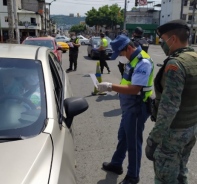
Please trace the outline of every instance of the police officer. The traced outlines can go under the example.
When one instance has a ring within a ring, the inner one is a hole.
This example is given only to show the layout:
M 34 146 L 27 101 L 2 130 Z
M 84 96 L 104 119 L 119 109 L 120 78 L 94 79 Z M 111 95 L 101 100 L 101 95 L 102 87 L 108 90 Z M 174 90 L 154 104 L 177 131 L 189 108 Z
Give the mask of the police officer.
M 73 71 L 73 64 L 74 66 L 74 71 L 78 70 L 77 69 L 77 65 L 78 53 L 80 45 L 79 40 L 76 36 L 75 33 L 71 33 L 71 38 L 69 46 L 69 59 L 70 65 L 68 69 L 66 71 L 67 73 Z
M 188 47 L 189 28 L 184 20 L 173 20 L 157 28 L 157 35 L 163 39 L 161 46 L 165 54 L 168 56 L 155 78 L 155 87 L 156 99 L 155 103 L 156 111 L 156 123 L 147 140 L 146 153 L 147 158 L 153 161 L 155 174 L 155 184 L 188 184 L 187 177 L 188 170 L 186 166 L 192 149 L 195 145 L 197 133 L 197 84 L 197 54 L 193 48 Z
M 143 50 L 148 53 L 149 44 L 143 36 L 143 29 L 140 27 L 136 27 L 134 31 L 132 40 L 137 48 L 139 45 L 140 45 Z
M 135 184 L 139 182 L 139 176 L 141 160 L 142 152 L 142 147 L 144 124 L 149 116 L 146 103 L 148 97 L 152 94 L 153 74 L 153 63 L 151 60 L 149 55 L 139 47 L 137 49 L 129 38 L 124 35 L 119 35 L 110 43 L 114 52 L 111 59 L 115 59 L 118 57 L 119 61 L 123 62 L 127 62 L 122 79 L 121 84 L 115 84 L 104 82 L 98 84 L 98 89 L 100 92 L 109 91 L 114 91 L 119 93 L 120 99 L 120 103 L 122 111 L 122 117 L 118 133 L 118 143 L 117 148 L 113 156 L 111 161 L 109 163 L 105 162 L 103 164 L 103 168 L 104 170 L 113 172 L 117 174 L 122 174 L 123 172 L 122 165 L 128 150 L 128 157 L 129 162 L 127 174 L 123 180 L 120 184 Z
M 106 38 L 105 39 L 105 35 L 104 33 L 100 33 L 101 40 L 100 45 L 100 47 L 98 49 L 100 53 L 100 62 L 101 74 L 103 74 L 104 67 L 106 67 L 108 71 L 109 74 L 110 72 L 110 70 L 108 65 L 106 61 L 106 49 L 108 46 L 108 42 Z

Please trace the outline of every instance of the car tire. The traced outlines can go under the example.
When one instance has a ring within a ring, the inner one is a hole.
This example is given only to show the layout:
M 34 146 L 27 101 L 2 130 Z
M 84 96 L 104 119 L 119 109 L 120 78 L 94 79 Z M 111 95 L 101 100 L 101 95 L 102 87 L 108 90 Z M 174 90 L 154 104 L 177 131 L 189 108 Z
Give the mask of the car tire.
M 89 53 L 87 54 L 89 58 L 90 57 L 91 57 Z
M 93 52 L 92 50 L 90 55 L 91 59 L 94 59 L 95 57 L 93 53 Z

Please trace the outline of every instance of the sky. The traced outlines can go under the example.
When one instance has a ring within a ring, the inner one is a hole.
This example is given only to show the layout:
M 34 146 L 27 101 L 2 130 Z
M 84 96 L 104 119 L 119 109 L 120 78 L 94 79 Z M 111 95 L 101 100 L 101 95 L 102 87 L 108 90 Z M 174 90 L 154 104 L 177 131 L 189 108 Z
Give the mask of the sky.
M 57 1 L 50 0 L 46 0 L 46 2 L 52 2 L 50 8 L 51 15 L 52 14 L 60 15 L 58 14 L 64 15 L 68 15 L 73 12 L 76 17 L 78 12 L 80 16 L 85 16 L 85 13 L 90 10 L 91 10 L 93 6 L 96 10 L 97 9 L 102 6 L 107 5 L 105 4 L 111 5 L 116 3 L 117 4 L 122 8 L 124 8 L 124 4 L 125 0 L 55 0 Z M 127 0 L 128 4 L 127 5 L 127 11 L 134 7 L 135 1 L 136 0 Z M 161 3 L 161 0 L 147 0 L 149 1 L 153 1 L 152 5 L 155 4 Z M 151 3 L 147 6 L 151 7 Z

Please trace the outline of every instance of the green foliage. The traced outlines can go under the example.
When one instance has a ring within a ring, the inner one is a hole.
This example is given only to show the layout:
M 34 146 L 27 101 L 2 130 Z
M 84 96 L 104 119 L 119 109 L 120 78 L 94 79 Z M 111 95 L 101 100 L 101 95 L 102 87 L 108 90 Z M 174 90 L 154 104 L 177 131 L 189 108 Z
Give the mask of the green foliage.
M 117 5 L 119 4 L 114 4 L 110 6 L 107 5 L 100 7 L 97 11 L 94 7 L 86 13 L 86 24 L 92 27 L 93 26 L 97 26 L 97 25 L 101 26 L 106 25 L 107 27 L 111 27 L 115 25 L 119 25 L 123 23 L 123 10 L 120 9 L 122 8 Z
M 84 25 L 75 25 L 71 27 L 70 32 L 75 32 L 76 34 L 82 32 L 86 30 L 86 26 Z

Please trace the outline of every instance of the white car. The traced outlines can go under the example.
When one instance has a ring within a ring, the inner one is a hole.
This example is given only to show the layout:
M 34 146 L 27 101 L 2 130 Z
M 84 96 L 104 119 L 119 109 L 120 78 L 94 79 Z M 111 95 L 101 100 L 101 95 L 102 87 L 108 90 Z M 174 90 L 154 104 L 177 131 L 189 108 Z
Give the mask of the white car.
M 81 45 L 85 45 L 89 44 L 89 39 L 88 39 L 81 35 L 78 35 L 77 38 L 78 38 Z
M 7 44 L 0 44 L 0 117 L 1 115 L 0 124 L 0 184 L 76 184 L 74 149 L 74 138 L 72 124 L 75 116 L 85 111 L 88 107 L 87 101 L 83 98 L 77 98 L 72 96 L 69 80 L 65 72 L 62 68 L 55 55 L 51 50 L 45 47 L 25 45 Z
M 71 39 L 65 36 L 56 36 L 55 40 L 56 38 L 56 42 L 63 42 L 68 43 L 70 40 Z

